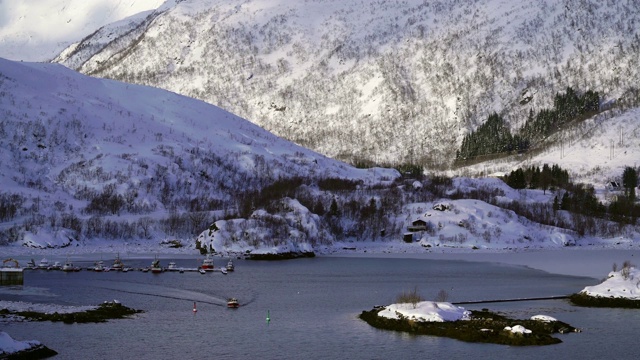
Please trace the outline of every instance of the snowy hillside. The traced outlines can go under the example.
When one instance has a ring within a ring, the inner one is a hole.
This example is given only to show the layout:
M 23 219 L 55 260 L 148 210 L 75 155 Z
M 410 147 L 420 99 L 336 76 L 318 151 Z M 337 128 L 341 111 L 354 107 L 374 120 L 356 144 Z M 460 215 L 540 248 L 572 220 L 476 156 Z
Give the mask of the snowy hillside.
M 0 2 L 0 57 L 13 60 L 34 61 L 49 61 L 72 43 L 79 41 L 105 25 L 121 20 L 125 23 L 136 24 L 136 18 L 160 6 L 165 0 L 122 0 L 118 1 L 102 0 L 98 1 L 74 0 L 5 0 Z
M 172 251 L 198 252 L 198 248 L 226 255 L 246 253 L 331 252 L 349 249 L 377 251 L 426 252 L 448 249 L 487 249 L 492 250 L 556 248 L 568 246 L 637 247 L 639 230 L 624 216 L 611 220 L 617 214 L 606 211 L 614 199 L 599 188 L 597 195 L 603 203 L 597 214 L 581 212 L 572 188 L 514 190 L 498 179 L 422 177 L 417 173 L 401 176 L 397 170 L 380 168 L 358 169 L 285 141 L 247 121 L 207 103 L 162 90 L 81 75 L 58 64 L 25 63 L 0 60 L 0 245 L 9 245 L 4 252 L 43 251 L 110 251 L 114 249 L 145 252 Z M 554 207 L 554 200 L 574 196 L 573 210 Z M 634 111 L 615 118 L 618 124 L 633 123 Z
M 594 297 L 615 298 L 623 298 L 633 300 L 640 300 L 640 295 L 638 291 L 640 288 L 640 271 L 633 265 L 628 262 L 625 262 L 621 270 L 614 269 L 614 271 L 610 272 L 605 280 L 601 284 L 586 287 L 579 293 Z
M 234 215 L 258 201 L 257 192 L 266 186 L 300 177 L 308 182 L 324 179 L 341 179 L 366 186 L 390 183 L 399 175 L 391 169 L 356 169 L 283 140 L 236 116 L 206 103 L 162 90 L 87 77 L 56 64 L 21 63 L 0 59 L 0 183 L 0 242 L 44 246 L 67 246 L 82 240 L 105 239 L 140 239 L 193 238 L 216 218 Z
M 579 92 L 597 91 L 605 103 L 636 107 L 640 102 L 637 90 L 640 49 L 640 15 L 634 2 L 586 0 L 544 0 L 526 3 L 500 0 L 380 1 L 375 2 L 322 0 L 283 2 L 232 0 L 169 1 L 143 21 L 112 24 L 66 49 L 55 61 L 85 73 L 164 88 L 218 105 L 292 141 L 338 159 L 384 163 L 412 163 L 431 167 L 450 165 L 464 135 L 486 121 L 489 114 L 497 111 L 515 130 L 523 125 L 529 111 L 552 107 L 554 96 L 569 86 Z

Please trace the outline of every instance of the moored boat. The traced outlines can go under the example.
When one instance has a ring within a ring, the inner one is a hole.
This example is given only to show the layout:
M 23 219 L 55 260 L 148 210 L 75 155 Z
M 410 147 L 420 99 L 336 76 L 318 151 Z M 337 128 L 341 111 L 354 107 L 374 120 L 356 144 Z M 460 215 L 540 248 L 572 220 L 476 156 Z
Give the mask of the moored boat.
M 156 257 L 152 263 L 150 269 L 152 273 L 161 273 L 163 270 L 160 264 L 160 262 L 158 258 Z
M 69 272 L 75 271 L 75 268 L 72 262 L 68 259 L 67 259 L 63 265 L 62 267 L 62 271 Z
M 239 307 L 239 303 L 237 299 L 235 298 L 230 298 L 227 303 L 227 306 L 230 308 L 237 308 Z
M 100 272 L 104 271 L 104 264 L 102 260 L 101 260 L 94 263 L 93 271 Z
M 39 262 L 38 267 L 40 269 L 48 269 L 50 265 L 49 266 L 49 261 L 45 258 L 44 258 Z
M 232 260 L 230 258 L 228 264 L 227 262 L 226 270 L 229 271 L 234 271 L 234 265 Z
M 169 262 L 167 269 L 167 271 L 178 271 L 179 269 L 176 264 L 175 262 Z
M 200 272 L 202 274 L 206 274 L 206 271 L 204 269 L 200 268 L 199 267 L 198 272 Z
M 207 254 L 205 258 L 202 263 L 201 267 L 200 268 L 205 270 L 206 271 L 212 271 L 214 270 L 214 266 L 213 259 Z
M 116 257 L 112 266 L 111 267 L 112 270 L 119 271 L 123 270 L 124 266 L 124 265 L 120 258 L 119 257 L 119 252 L 116 256 Z

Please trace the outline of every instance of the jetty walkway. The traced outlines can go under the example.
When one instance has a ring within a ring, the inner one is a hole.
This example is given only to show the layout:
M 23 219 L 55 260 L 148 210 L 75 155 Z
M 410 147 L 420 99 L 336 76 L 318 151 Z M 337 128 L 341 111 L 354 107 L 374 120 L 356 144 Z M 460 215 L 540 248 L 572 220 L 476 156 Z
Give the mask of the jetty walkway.
M 452 302 L 452 304 L 457 305 L 479 304 L 488 303 L 514 302 L 531 301 L 548 300 L 567 299 L 570 297 L 567 295 L 557 295 L 559 296 L 536 297 L 523 298 L 505 299 L 483 300 L 462 301 L 458 302 Z

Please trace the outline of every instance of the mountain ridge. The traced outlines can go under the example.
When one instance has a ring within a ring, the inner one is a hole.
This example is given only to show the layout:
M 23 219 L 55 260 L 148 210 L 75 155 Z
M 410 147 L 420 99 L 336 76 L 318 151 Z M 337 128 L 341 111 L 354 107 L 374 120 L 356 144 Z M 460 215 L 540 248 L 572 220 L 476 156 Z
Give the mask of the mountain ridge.
M 493 111 L 505 116 L 512 130 L 523 125 L 529 111 L 551 107 L 554 96 L 570 85 L 579 92 L 598 91 L 606 102 L 619 100 L 637 83 L 640 39 L 636 25 L 640 15 L 626 3 L 602 4 L 597 1 L 547 0 L 530 4 L 507 3 L 496 0 L 468 1 L 420 1 L 364 3 L 322 0 L 290 4 L 270 4 L 253 1 L 199 1 L 179 2 L 155 18 L 139 36 L 93 54 L 85 54 L 80 64 L 64 54 L 54 60 L 88 74 L 161 87 L 213 103 L 252 121 L 281 136 L 325 155 L 355 163 L 360 160 L 376 163 L 409 163 L 434 168 L 449 167 L 464 135 L 481 125 Z M 631 106 L 638 106 L 638 99 L 631 98 Z M 86 41 L 100 41 L 99 35 Z M 530 99 L 521 105 L 523 97 Z

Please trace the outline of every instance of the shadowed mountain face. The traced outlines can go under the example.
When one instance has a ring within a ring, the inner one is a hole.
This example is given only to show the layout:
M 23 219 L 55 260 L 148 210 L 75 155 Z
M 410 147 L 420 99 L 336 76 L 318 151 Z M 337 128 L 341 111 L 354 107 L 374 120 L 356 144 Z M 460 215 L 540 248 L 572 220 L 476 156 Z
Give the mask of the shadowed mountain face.
M 636 107 L 637 97 L 629 99 L 629 92 L 637 86 L 640 53 L 639 16 L 632 2 L 612 2 L 605 4 L 596 0 L 544 0 L 525 4 L 498 0 L 386 1 L 341 1 L 323 0 L 284 2 L 244 1 L 169 1 L 155 11 L 125 23 L 121 22 L 105 27 L 64 51 L 55 61 L 87 74 L 160 87 L 209 102 L 239 115 L 283 137 L 329 156 L 350 161 L 408 162 L 432 167 L 451 164 L 464 135 L 480 126 L 492 112 L 500 113 L 514 130 L 522 126 L 530 112 L 553 106 L 554 95 L 570 86 L 578 92 L 598 91 L 605 101 L 621 99 Z

